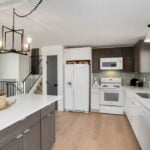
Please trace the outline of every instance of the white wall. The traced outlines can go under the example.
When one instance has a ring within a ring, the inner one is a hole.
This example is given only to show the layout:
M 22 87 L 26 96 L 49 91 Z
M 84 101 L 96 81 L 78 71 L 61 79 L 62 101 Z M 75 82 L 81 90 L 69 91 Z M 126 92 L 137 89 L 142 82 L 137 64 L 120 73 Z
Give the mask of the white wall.
M 46 84 L 47 78 L 47 66 L 46 62 L 47 60 L 47 56 L 53 55 L 57 55 L 58 57 L 58 95 L 61 96 L 62 96 L 62 98 L 58 103 L 58 108 L 59 110 L 63 110 L 64 108 L 64 81 L 63 83 L 64 77 L 64 63 L 68 60 L 91 60 L 92 58 L 92 51 L 90 47 L 78 48 L 74 48 L 64 49 L 63 46 L 59 45 L 60 46 L 52 46 L 44 47 L 41 49 L 43 60 L 43 94 L 47 94 L 47 82 Z
M 52 46 L 44 47 L 41 49 L 43 60 L 42 64 L 43 62 L 43 94 L 45 94 L 46 96 L 47 92 L 47 82 L 46 84 L 47 78 L 47 66 L 46 62 L 47 60 L 47 56 L 56 55 L 57 55 L 58 59 L 57 67 L 58 71 L 57 70 L 58 74 L 58 95 L 63 97 L 61 98 L 63 99 L 59 100 L 58 105 L 58 110 L 60 110 L 60 111 L 64 109 L 63 96 L 63 46 L 59 45 L 61 46 Z
M 28 75 L 29 71 L 29 56 L 15 54 L 13 53 L 10 53 L 6 54 L 1 54 L 0 57 L 0 79 L 5 80 L 14 80 L 21 81 Z
M 1 54 L 0 57 L 0 79 L 5 79 L 3 80 L 8 79 L 13 79 L 18 80 L 19 78 L 19 55 L 11 53 L 7 54 Z
M 23 55 L 19 55 L 19 81 L 23 81 L 28 74 L 29 74 L 30 70 L 30 57 L 28 56 Z

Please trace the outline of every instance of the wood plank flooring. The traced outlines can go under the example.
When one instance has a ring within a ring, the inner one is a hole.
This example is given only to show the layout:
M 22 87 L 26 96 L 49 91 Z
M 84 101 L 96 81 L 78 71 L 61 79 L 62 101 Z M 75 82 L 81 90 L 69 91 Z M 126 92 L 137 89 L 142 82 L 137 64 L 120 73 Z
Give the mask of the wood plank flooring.
M 140 150 L 140 148 L 132 130 L 125 116 L 115 115 L 111 115 L 96 113 L 92 113 L 86 114 L 82 113 L 62 112 L 56 112 L 56 142 L 53 147 L 52 150 Z

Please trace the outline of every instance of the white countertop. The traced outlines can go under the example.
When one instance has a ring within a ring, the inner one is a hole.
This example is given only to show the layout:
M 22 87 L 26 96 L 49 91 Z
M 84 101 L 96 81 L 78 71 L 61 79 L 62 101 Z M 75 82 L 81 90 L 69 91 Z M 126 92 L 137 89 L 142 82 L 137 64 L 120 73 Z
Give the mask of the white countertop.
M 139 100 L 141 104 L 142 103 L 150 112 L 150 99 L 146 98 L 143 98 L 136 94 L 137 93 L 150 93 L 150 89 L 148 88 L 133 87 L 129 86 L 124 86 L 123 89 L 128 90 L 126 91 L 131 93 L 129 94 L 132 94 L 135 98 Z
M 8 108 L 4 110 L 0 110 L 0 131 L 6 128 L 23 119 L 35 112 L 38 111 L 43 108 L 60 99 L 62 97 L 56 96 L 39 95 L 33 94 L 29 95 L 25 94 L 23 95 L 21 95 L 10 97 L 6 100 L 10 101 L 15 99 L 17 100 L 15 104 L 14 104 Z

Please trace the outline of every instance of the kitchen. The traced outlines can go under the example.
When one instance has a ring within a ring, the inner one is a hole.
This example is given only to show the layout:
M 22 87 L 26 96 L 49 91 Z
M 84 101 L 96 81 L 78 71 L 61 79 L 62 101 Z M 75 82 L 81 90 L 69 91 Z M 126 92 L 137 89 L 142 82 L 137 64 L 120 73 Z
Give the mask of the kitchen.
M 149 142 L 144 139 L 149 139 L 149 119 L 146 119 L 145 131 L 142 131 L 142 126 L 139 127 L 138 125 L 142 124 L 146 116 L 140 116 L 143 114 L 139 112 L 134 112 L 135 106 L 131 100 L 133 99 L 132 96 L 137 98 L 134 98 L 135 103 L 140 99 L 137 110 L 141 107 L 141 111 L 143 110 L 149 116 L 147 111 L 149 108 L 146 103 L 148 96 L 144 99 L 141 94 L 137 95 L 136 93 L 149 93 L 150 70 L 148 66 L 150 51 L 149 43 L 145 43 L 145 42 L 141 40 L 133 46 L 99 48 L 84 47 L 74 48 L 65 48 L 60 50 L 63 51 L 62 60 L 63 58 L 63 66 L 61 63 L 64 72 L 63 76 L 64 82 L 63 86 L 64 88 L 64 96 L 63 100 L 64 104 L 64 109 L 66 112 L 57 115 L 63 116 L 71 115 L 69 116 L 77 119 L 80 115 L 85 116 L 89 114 L 98 117 L 103 117 L 107 120 L 109 117 L 110 125 L 118 126 L 114 120 L 118 121 L 121 115 L 125 120 L 121 125 L 119 120 L 118 123 L 122 126 L 119 128 L 123 128 L 124 124 L 130 122 L 127 126 L 130 124 L 129 129 L 123 129 L 128 131 L 131 129 L 134 129 L 129 132 L 134 134 L 130 137 L 130 136 L 125 137 L 133 142 L 128 149 L 140 149 L 139 146 L 146 150 L 149 148 Z M 63 145 L 64 140 L 60 139 L 54 147 L 57 150 L 61 145 L 67 148 L 71 145 L 72 141 L 71 134 L 79 133 L 84 131 L 77 131 L 72 133 L 71 129 L 68 129 L 67 134 L 71 139 L 67 139 L 71 141 L 67 147 Z M 55 50 L 56 48 L 58 53 L 59 46 L 53 46 L 44 48 L 43 49 L 43 53 L 45 54 L 46 50 L 49 56 L 51 52 L 54 56 L 56 54 Z M 68 124 L 74 123 L 77 124 L 71 128 L 77 128 L 81 125 L 75 123 L 76 120 L 69 119 L 72 120 Z M 113 143 L 109 142 L 108 147 L 104 143 L 107 149 Z M 109 125 L 105 124 L 106 130 L 109 129 Z M 60 136 L 65 136 L 65 134 L 60 133 L 59 137 Z M 113 127 L 111 132 L 116 131 Z M 135 135 L 137 136 L 131 139 L 130 138 Z M 140 62 L 137 66 L 136 62 Z M 59 129 L 63 131 L 63 127 Z M 123 147 L 125 143 L 121 143 Z M 137 124 L 137 117 L 139 122 Z M 147 131 L 146 134 L 142 133 Z M 115 116 L 116 118 L 113 120 L 112 120 Z M 82 124 L 86 125 L 82 121 Z M 138 132 L 139 130 L 142 134 Z M 138 140 L 138 142 L 133 140 Z M 85 142 L 81 140 L 83 142 L 81 145 Z M 123 149 L 122 147 L 119 149 Z M 127 117 L 126 119 L 125 114 Z
M 80 1 L 56 0 L 48 1 L 50 0 L 25 0 L 21 1 L 17 0 L 1 0 L 0 5 L 0 24 L 2 27 L 2 36 L 0 39 L 0 150 L 86 150 L 150 150 L 150 65 L 150 41 L 149 8 L 150 2 L 146 0 L 142 1 L 119 1 L 113 2 L 106 0 L 95 0 L 91 1 L 87 0 Z M 14 36 L 7 39 L 6 34 L 11 32 L 21 35 L 21 40 Z M 14 25 L 10 29 L 10 23 Z M 16 42 L 20 43 L 16 46 Z

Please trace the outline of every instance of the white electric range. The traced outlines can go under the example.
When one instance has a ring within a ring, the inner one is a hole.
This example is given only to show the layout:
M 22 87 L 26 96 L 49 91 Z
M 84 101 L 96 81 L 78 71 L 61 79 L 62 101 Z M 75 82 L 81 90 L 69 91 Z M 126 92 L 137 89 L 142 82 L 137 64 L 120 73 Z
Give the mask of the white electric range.
M 118 114 L 123 114 L 124 109 L 123 104 L 124 106 L 123 101 L 123 88 L 122 90 L 121 85 L 122 81 L 121 78 L 101 78 L 100 93 L 100 111 L 101 113 Z

